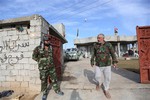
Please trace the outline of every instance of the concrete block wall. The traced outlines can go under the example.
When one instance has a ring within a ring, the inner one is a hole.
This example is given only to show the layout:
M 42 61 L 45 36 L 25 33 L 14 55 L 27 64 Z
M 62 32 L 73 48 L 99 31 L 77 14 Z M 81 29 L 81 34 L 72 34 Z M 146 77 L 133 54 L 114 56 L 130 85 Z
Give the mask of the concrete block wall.
M 30 89 L 30 91 L 39 92 L 41 83 L 39 77 L 39 72 L 37 62 L 35 62 L 32 58 L 33 49 L 40 44 L 41 36 L 41 31 L 47 32 L 47 28 L 43 30 L 42 29 L 43 22 L 41 18 L 42 17 L 36 16 L 34 18 L 30 20 L 30 26 L 29 30 L 28 28 L 24 26 L 24 31 L 20 32 L 14 28 L 8 28 L 0 29 L 0 87 L 2 87 L 12 89 L 17 91 L 20 90 L 28 92 Z

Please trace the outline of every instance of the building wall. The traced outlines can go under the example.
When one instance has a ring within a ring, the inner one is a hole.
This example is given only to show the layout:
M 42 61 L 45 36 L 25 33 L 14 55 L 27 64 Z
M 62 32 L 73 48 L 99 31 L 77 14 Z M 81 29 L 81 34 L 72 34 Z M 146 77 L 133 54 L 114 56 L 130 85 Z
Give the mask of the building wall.
M 28 30 L 27 26 L 22 27 L 25 29 L 21 32 L 20 32 L 14 28 L 8 28 L 0 29 L 0 87 L 9 88 L 9 89 L 18 90 L 28 91 L 30 90 L 38 92 L 40 91 L 40 87 L 41 83 L 39 77 L 39 73 L 37 64 L 38 63 L 33 60 L 32 61 L 32 56 L 33 50 L 36 46 L 40 44 L 41 36 L 41 32 L 43 33 L 47 33 L 48 25 L 46 22 L 39 17 L 37 16 L 36 16 L 31 20 L 30 21 L 30 27 Z

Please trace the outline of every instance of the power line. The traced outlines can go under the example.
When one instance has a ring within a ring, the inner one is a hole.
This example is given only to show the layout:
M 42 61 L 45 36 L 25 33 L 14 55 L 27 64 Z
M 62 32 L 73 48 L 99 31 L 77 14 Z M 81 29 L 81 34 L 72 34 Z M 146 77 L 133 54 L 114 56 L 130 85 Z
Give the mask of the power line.
M 61 9 L 61 13 L 63 11 L 69 10 L 68 9 L 73 7 L 83 2 L 84 1 L 86 0 L 82 0 L 78 2 L 67 7 L 62 10 Z M 56 16 L 53 18 L 54 20 L 57 16 Z M 61 15 L 57 15 L 59 16 Z
M 87 7 L 89 7 L 94 4 L 98 2 L 100 0 L 97 0 L 93 2 L 90 2 L 90 6 Z M 62 17 L 63 14 L 60 15 L 55 17 L 56 18 L 50 19 L 53 20 L 57 19 L 61 17 Z M 88 6 L 86 5 L 79 7 L 78 9 L 84 8 Z M 71 11 L 73 12 L 74 11 L 78 11 L 76 9 L 74 10 Z
M 92 5 L 92 7 L 88 7 L 89 8 L 85 9 L 73 14 L 69 17 L 66 18 L 68 18 L 72 17 L 74 15 L 80 14 L 80 13 L 88 11 L 92 9 L 97 8 L 106 4 L 107 4 L 113 0 L 108 0 L 110 1 L 107 1 L 98 5 L 97 5 L 93 7 Z M 53 19 L 51 20 L 54 20 L 60 18 L 62 15 L 57 17 Z M 87 4 L 86 6 L 79 7 L 82 8 L 87 7 Z M 97 1 L 96 0 L 96 2 L 97 2 Z M 94 3 L 94 2 L 93 1 L 93 3 Z M 76 11 L 76 10 L 75 9 L 75 11 Z

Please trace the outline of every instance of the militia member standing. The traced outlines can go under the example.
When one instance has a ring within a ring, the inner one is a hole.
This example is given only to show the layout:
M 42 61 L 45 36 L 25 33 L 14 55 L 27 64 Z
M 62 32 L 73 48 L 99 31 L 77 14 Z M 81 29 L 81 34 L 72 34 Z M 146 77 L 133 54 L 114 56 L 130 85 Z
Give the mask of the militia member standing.
M 93 52 L 91 59 L 91 66 L 93 67 L 94 64 L 96 68 L 95 69 L 95 78 L 97 82 L 96 89 L 97 90 L 101 89 L 100 88 L 99 84 L 100 85 L 101 83 L 101 86 L 104 91 L 104 93 L 107 98 L 111 98 L 111 97 L 108 91 L 111 78 L 111 62 L 113 66 L 116 67 L 116 65 L 118 62 L 116 57 L 115 52 L 112 45 L 111 44 L 111 43 L 105 41 L 104 38 L 104 34 L 98 34 L 97 38 L 98 42 L 96 43 L 94 43 Z M 103 73 L 104 77 L 104 81 L 103 84 L 101 79 L 100 79 Z
M 38 62 L 38 68 L 40 73 L 41 87 L 41 92 L 43 92 L 43 95 L 42 100 L 46 100 L 48 93 L 48 76 L 50 76 L 52 86 L 54 90 L 57 94 L 61 95 L 65 94 L 60 90 L 60 88 L 57 82 L 57 78 L 56 74 L 55 67 L 53 59 L 53 55 L 52 46 L 50 45 L 49 38 L 45 36 L 44 35 L 43 40 L 40 45 L 41 46 L 37 46 L 34 50 L 32 55 L 32 59 L 33 59 Z

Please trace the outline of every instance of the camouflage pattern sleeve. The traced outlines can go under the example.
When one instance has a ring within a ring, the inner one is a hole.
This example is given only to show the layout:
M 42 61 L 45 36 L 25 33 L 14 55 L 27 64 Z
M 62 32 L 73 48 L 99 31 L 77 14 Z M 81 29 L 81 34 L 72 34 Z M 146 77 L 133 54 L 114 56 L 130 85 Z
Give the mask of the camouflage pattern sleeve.
M 39 60 L 39 56 L 38 58 L 39 52 L 39 46 L 37 47 L 33 50 L 32 59 L 38 62 Z
M 94 65 L 96 52 L 95 47 L 96 43 L 94 43 L 92 52 L 91 56 L 91 60 L 89 61 L 91 61 L 91 65 Z
M 117 63 L 118 63 L 118 61 L 113 47 L 111 43 L 108 43 L 109 47 L 108 45 L 110 53 L 110 54 L 112 58 L 112 64 Z

